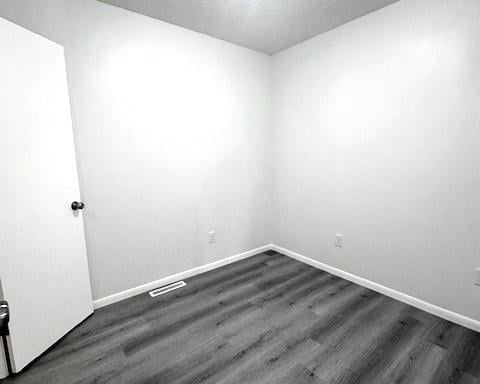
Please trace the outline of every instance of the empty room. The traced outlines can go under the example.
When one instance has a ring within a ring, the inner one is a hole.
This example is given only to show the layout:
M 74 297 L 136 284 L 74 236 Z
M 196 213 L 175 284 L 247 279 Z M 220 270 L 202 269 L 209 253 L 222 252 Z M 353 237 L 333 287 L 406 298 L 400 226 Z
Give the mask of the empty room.
M 0 0 L 0 383 L 9 384 L 480 384 L 480 0 Z

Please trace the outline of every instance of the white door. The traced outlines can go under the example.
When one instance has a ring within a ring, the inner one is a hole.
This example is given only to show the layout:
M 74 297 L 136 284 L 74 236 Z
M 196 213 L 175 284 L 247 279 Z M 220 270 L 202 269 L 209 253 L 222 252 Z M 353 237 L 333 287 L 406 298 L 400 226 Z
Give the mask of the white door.
M 53 344 L 93 311 L 82 215 L 79 211 L 72 211 L 70 206 L 73 200 L 80 200 L 63 48 L 53 42 L 0 18 L 0 280 L 4 297 L 9 303 L 11 311 L 10 330 L 11 355 L 15 373 L 19 371 Z

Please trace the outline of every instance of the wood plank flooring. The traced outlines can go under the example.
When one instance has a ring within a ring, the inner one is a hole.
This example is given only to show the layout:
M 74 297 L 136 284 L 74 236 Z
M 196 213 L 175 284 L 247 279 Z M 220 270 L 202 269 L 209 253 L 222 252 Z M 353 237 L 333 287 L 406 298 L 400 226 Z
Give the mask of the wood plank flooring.
M 5 380 L 5 384 L 47 383 L 51 384 L 124 383 L 147 384 L 246 384 L 250 383 L 301 384 L 356 384 L 443 383 L 480 384 L 480 334 L 436 317 L 385 296 L 306 265 L 280 254 L 270 251 L 189 279 L 187 287 L 155 298 L 143 294 L 97 311 L 19 375 Z

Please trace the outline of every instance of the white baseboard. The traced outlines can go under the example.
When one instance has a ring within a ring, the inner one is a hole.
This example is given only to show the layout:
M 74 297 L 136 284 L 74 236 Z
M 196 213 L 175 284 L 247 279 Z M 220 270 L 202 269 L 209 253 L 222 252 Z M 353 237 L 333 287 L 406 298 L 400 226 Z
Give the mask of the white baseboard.
M 231 263 L 247 258 L 271 249 L 271 245 L 264 245 L 264 246 L 257 248 L 238 254 L 204 265 L 176 274 L 172 275 L 120 292 L 93 301 L 93 306 L 95 310 L 105 306 L 109 305 L 134 296 L 171 283 L 191 277 L 198 274 L 204 273 Z
M 427 302 L 358 276 L 320 262 L 285 248 L 272 244 L 268 244 L 261 247 L 228 257 L 215 262 L 204 265 L 173 275 L 168 276 L 103 298 L 95 300 L 93 303 L 94 308 L 97 309 L 168 284 L 194 276 L 255 255 L 271 249 L 312 266 L 358 284 L 435 315 L 446 320 L 450 321 L 476 331 L 480 333 L 480 321 L 476 320 Z
M 320 262 L 310 258 L 271 243 L 270 249 L 274 250 L 287 256 L 291 257 L 307 264 L 363 286 L 410 305 L 430 313 L 444 319 L 455 323 L 476 331 L 480 333 L 480 321 L 475 320 L 457 313 L 435 305 L 379 284 L 369 280 L 344 271 Z

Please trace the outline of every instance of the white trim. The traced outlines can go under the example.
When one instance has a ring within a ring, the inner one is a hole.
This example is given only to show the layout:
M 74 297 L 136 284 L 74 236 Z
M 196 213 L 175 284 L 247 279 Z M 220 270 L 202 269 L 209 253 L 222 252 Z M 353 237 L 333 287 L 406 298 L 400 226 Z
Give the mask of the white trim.
M 167 285 L 229 264 L 255 255 L 269 250 L 273 250 L 312 266 L 381 293 L 385 295 L 435 315 L 444 319 L 458 324 L 473 330 L 480 332 L 480 321 L 476 320 L 427 302 L 358 276 L 323 263 L 274 244 L 270 244 L 228 257 L 212 263 L 201 266 L 136 287 L 102 298 L 98 299 L 93 302 L 94 310 L 151 290 L 161 286 Z
M 255 255 L 271 249 L 271 245 L 266 245 L 238 254 L 204 265 L 176 274 L 172 275 L 135 287 L 93 301 L 94 310 L 103 307 L 151 290 L 161 286 L 167 285 L 202 273 L 207 272 L 220 267 Z
M 278 252 L 312 266 L 328 272 L 332 274 L 373 290 L 420 309 L 435 315 L 446 320 L 456 323 L 470 329 L 480 332 L 480 321 L 475 320 L 465 316 L 403 293 L 358 276 L 320 262 L 300 254 L 271 243 L 270 248 Z

